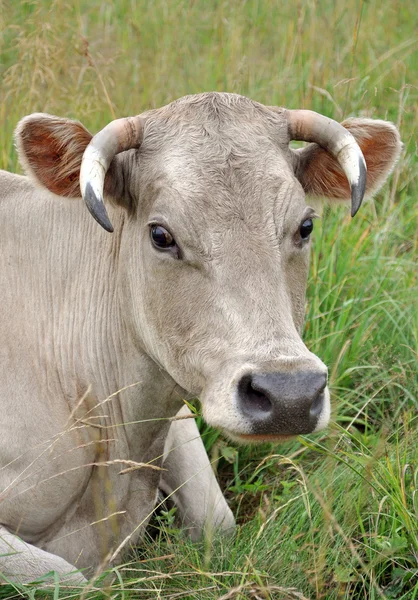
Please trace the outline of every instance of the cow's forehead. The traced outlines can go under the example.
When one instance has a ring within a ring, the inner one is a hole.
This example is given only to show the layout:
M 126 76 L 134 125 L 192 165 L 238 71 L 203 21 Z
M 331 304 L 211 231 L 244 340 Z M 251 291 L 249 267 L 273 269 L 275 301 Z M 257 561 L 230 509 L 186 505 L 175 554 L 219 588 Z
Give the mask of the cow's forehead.
M 282 110 L 273 111 L 261 104 L 239 95 L 222 93 L 209 93 L 183 97 L 162 108 L 144 113 L 146 119 L 144 141 L 146 148 L 154 150 L 180 139 L 188 138 L 190 143 L 194 143 L 202 148 L 204 142 L 209 150 L 210 144 L 218 144 L 218 150 L 223 147 L 225 152 L 250 150 L 253 146 L 266 140 L 283 149 L 288 149 L 289 137 L 286 111 Z
M 213 93 L 183 98 L 148 115 L 143 145 L 141 149 L 144 178 L 159 182 L 164 197 L 170 197 L 170 202 L 204 207 L 206 216 L 211 212 L 211 208 L 225 212 L 247 209 L 248 214 L 253 212 L 254 206 L 269 206 L 278 201 L 287 205 L 287 198 L 293 198 L 293 202 L 303 200 L 304 194 L 294 174 L 286 124 L 283 115 L 274 113 L 267 108 L 239 95 Z
M 275 235 L 281 238 L 285 229 L 295 227 L 295 222 L 301 219 L 306 209 L 305 195 L 298 181 L 292 176 L 286 177 L 276 171 L 264 172 L 250 170 L 237 174 L 234 164 L 219 174 L 204 172 L 197 178 L 192 170 L 189 174 L 184 170 L 182 162 L 173 161 L 172 168 L 161 180 L 161 184 L 150 199 L 148 219 L 164 222 L 175 234 L 181 233 L 185 236 L 201 240 L 202 244 L 208 237 L 230 235 L 234 232 L 248 241 L 255 235 Z
M 264 207 L 268 210 L 272 204 L 287 205 L 289 200 L 295 203 L 303 202 L 305 195 L 300 184 L 287 164 L 280 160 L 280 156 L 274 156 L 265 161 L 259 159 L 256 165 L 251 157 L 236 160 L 229 158 L 206 164 L 194 156 L 189 157 L 185 155 L 168 155 L 161 165 L 161 175 L 156 195 L 178 206 L 184 204 L 209 208 L 213 206 L 217 211 L 222 210 L 228 212 L 258 205 L 258 211 Z
M 193 120 L 195 117 L 200 120 L 211 120 L 214 122 L 238 122 L 242 119 L 248 120 L 255 120 L 261 116 L 270 119 L 272 123 L 276 123 L 281 122 L 286 129 L 287 127 L 286 110 L 277 108 L 272 111 L 267 107 L 247 97 L 235 94 L 216 92 L 209 92 L 200 94 L 185 96 L 176 100 L 169 104 L 156 110 L 152 110 L 144 114 L 148 116 L 157 115 L 162 118 L 173 119 L 187 117 L 187 120 Z

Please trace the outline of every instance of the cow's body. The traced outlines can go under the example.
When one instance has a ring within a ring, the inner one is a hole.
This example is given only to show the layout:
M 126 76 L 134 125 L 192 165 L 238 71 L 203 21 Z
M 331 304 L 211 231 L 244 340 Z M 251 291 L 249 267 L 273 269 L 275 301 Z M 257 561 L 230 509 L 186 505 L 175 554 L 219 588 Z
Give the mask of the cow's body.
M 247 418 L 214 401 L 229 394 L 225 386 L 244 382 L 250 365 L 260 365 L 259 384 L 245 384 L 255 396 L 272 397 L 263 389 L 263 373 L 280 370 L 306 374 L 323 372 L 323 364 L 306 350 L 299 335 L 302 323 L 307 260 L 306 250 L 292 249 L 285 267 L 277 240 L 285 240 L 290 222 L 287 197 L 291 194 L 300 221 L 304 216 L 304 194 L 295 176 L 283 116 L 254 108 L 250 101 L 215 94 L 165 109 L 159 124 L 157 111 L 151 113 L 149 129 L 140 151 L 127 151 L 114 161 L 110 173 L 124 172 L 124 185 L 110 182 L 111 195 L 131 198 L 129 210 L 122 203 L 109 209 L 115 232 L 110 236 L 89 217 L 83 203 L 57 196 L 22 176 L 0 173 L 0 295 L 2 307 L 0 322 L 0 412 L 0 569 L 23 582 L 54 568 L 63 574 L 77 568 L 96 568 L 126 540 L 137 542 L 155 505 L 158 487 L 169 494 L 186 480 L 191 479 L 175 496 L 181 517 L 198 535 L 208 520 L 217 526 L 232 527 L 233 519 L 210 468 L 193 419 L 175 422 L 167 438 L 171 419 L 181 409 L 186 393 L 202 394 L 206 416 L 212 424 L 223 426 L 233 435 L 268 438 L 270 425 L 251 429 Z M 163 213 L 163 194 L 171 195 L 168 211 L 184 212 L 188 226 L 198 233 L 183 244 L 193 282 L 174 263 L 172 279 L 164 270 L 171 259 L 165 256 L 147 271 L 142 262 L 147 261 L 147 240 L 137 227 L 151 215 Z M 273 425 L 270 433 L 276 437 L 305 431 L 294 415 L 283 431 Z M 161 467 L 165 450 L 167 472 L 144 466 L 119 474 L 137 462 Z M 259 338 L 244 311 L 249 305 Z M 1 558 L 13 545 L 21 554 Z M 327 422 L 326 408 L 320 407 L 321 426 Z M 230 117 L 235 101 L 238 115 L 234 123 Z M 139 165 L 139 171 L 132 173 L 127 186 L 126 173 Z M 245 109 L 252 117 L 245 131 Z M 27 148 L 22 157 L 32 166 Z M 141 195 L 132 201 L 133 190 L 141 190 Z M 229 291 L 224 298 L 213 287 Z

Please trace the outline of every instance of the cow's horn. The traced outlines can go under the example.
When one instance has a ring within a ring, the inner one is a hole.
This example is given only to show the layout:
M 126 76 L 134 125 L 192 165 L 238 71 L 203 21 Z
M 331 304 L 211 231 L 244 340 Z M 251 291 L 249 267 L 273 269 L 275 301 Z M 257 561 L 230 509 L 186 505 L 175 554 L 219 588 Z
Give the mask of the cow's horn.
M 106 231 L 113 232 L 113 227 L 109 219 L 103 200 L 103 190 L 106 173 L 115 155 L 132 148 L 139 147 L 143 138 L 143 117 L 137 116 L 114 120 L 92 138 L 83 155 L 80 171 L 80 185 L 82 196 L 91 214 Z
M 288 110 L 289 133 L 292 140 L 315 142 L 336 158 L 343 170 L 349 182 L 351 190 L 351 217 L 355 215 L 360 207 L 365 193 L 367 168 L 363 154 L 357 142 L 351 133 L 336 121 L 312 111 L 306 110 Z

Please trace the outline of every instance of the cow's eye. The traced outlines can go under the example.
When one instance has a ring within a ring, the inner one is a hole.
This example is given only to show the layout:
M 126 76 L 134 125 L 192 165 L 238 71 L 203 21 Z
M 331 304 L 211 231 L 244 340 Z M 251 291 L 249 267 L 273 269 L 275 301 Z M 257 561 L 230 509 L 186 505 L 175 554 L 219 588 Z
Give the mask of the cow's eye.
M 160 225 L 152 225 L 150 229 L 150 233 L 152 242 L 155 248 L 162 250 L 166 250 L 171 249 L 176 247 L 175 241 L 173 237 L 169 231 Z
M 310 235 L 313 229 L 313 223 L 312 219 L 307 219 L 301 224 L 299 232 L 302 239 L 307 239 Z

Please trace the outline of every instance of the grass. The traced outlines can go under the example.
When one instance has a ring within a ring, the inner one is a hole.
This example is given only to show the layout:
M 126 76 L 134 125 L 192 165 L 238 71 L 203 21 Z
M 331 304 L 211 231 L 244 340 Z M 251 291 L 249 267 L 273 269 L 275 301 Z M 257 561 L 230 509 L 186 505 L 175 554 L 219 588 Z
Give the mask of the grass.
M 400 128 L 405 150 L 390 180 L 382 192 L 351 221 L 344 207 L 325 211 L 315 230 L 309 285 L 305 340 L 329 367 L 334 410 L 333 423 L 326 435 L 307 437 L 286 445 L 236 449 L 202 424 L 207 447 L 213 457 L 219 456 L 218 473 L 240 524 L 235 538 L 192 544 L 177 530 L 172 510 L 160 515 L 158 537 L 146 540 L 127 565 L 115 569 L 102 590 L 66 591 L 57 586 L 48 597 L 57 598 L 173 598 L 405 599 L 418 599 L 418 415 L 417 346 L 418 329 L 417 282 L 417 112 L 418 44 L 416 10 L 413 0 L 293 2 L 219 0 L 209 3 L 202 0 L 154 0 L 26 1 L 0 1 L 0 166 L 11 171 L 18 169 L 12 142 L 13 127 L 23 115 L 39 111 L 77 118 L 94 132 L 116 116 L 135 114 L 188 93 L 212 90 L 236 91 L 268 104 L 310 108 L 340 120 L 353 114 L 393 120 Z M 38 589 L 0 586 L 0 598 L 45 597 Z

